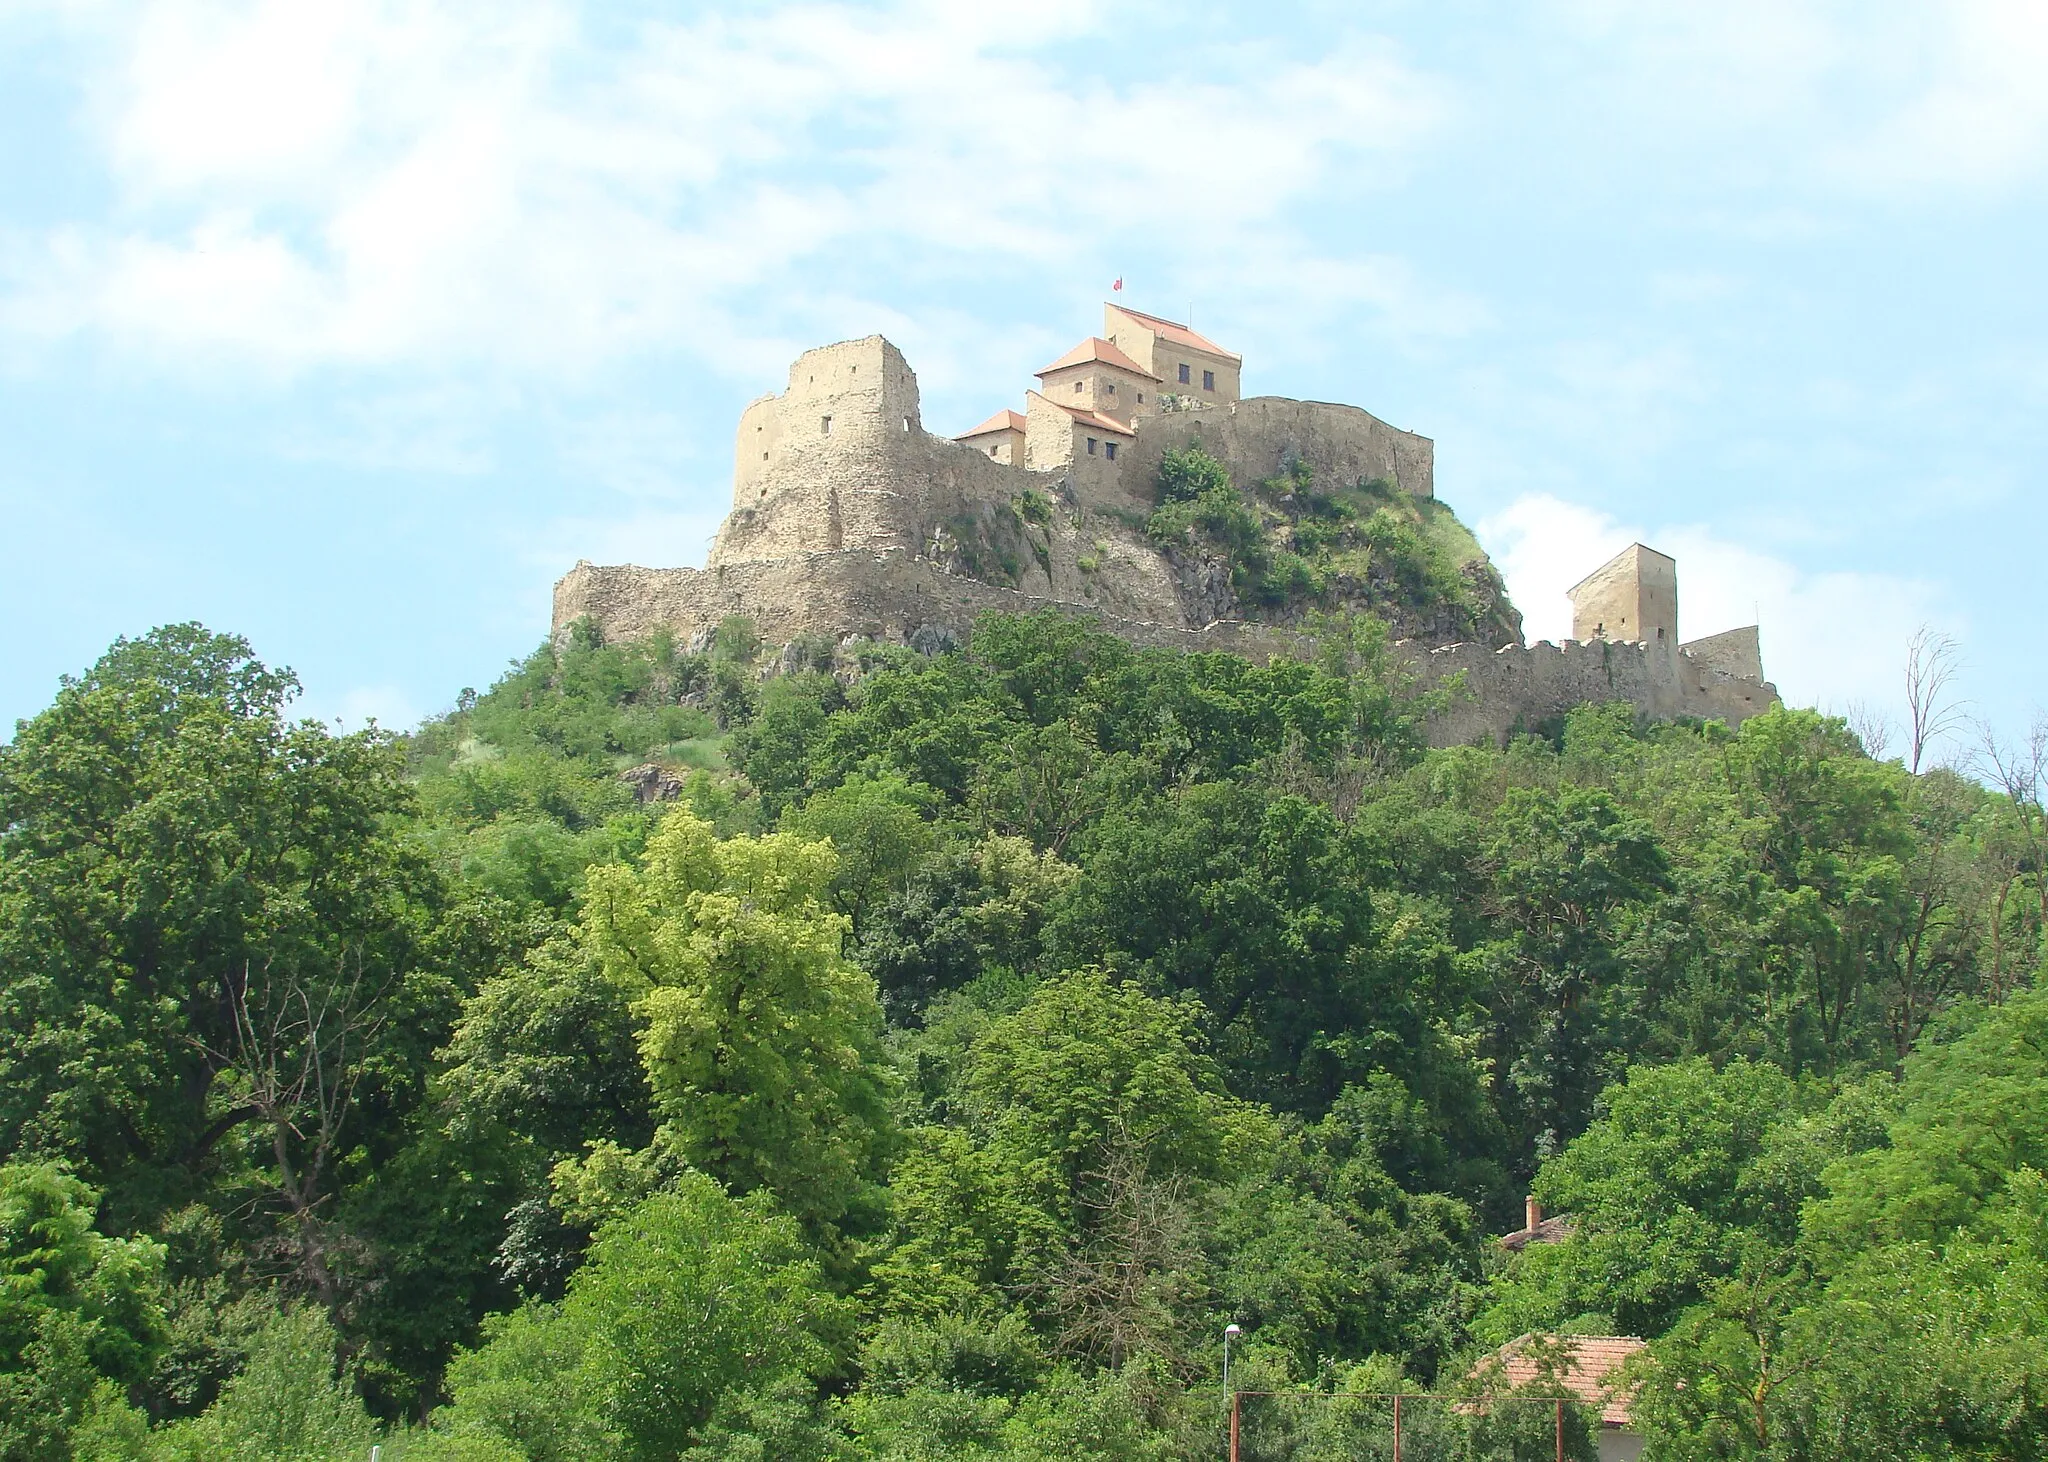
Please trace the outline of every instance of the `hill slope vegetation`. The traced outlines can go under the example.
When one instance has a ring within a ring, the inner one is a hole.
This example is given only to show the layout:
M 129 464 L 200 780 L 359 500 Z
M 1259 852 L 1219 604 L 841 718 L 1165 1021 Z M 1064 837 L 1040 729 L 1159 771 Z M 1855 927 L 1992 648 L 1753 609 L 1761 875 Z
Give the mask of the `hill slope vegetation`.
M 729 623 L 702 656 L 665 642 L 545 646 L 407 737 L 293 720 L 294 681 L 235 638 L 185 624 L 117 643 L 0 752 L 0 1458 L 495 1458 L 1182 1458 L 1217 1454 L 1221 1328 L 1242 1325 L 1234 1385 L 1302 1393 L 1462 1387 L 1486 1349 L 1527 1332 L 1637 1333 L 1651 1341 L 1637 1409 L 1660 1457 L 2041 1456 L 2048 1437 L 2048 996 L 2036 991 L 2047 897 L 2039 797 L 1871 758 L 1839 720 L 1783 709 L 1743 725 L 1642 725 L 1628 707 L 1589 705 L 1511 746 L 1429 750 L 1381 621 L 1327 621 L 1312 661 L 1144 652 L 1070 617 L 986 618 L 967 647 L 932 655 L 796 652 L 766 678 L 749 626 Z M 1268 574 L 1338 575 L 1378 530 L 1363 506 L 1260 522 Z M 1304 1407 L 1266 1423 L 1265 1456 L 1376 1456 L 1379 1414 Z M 1565 1242 L 1502 1253 L 1530 1189 L 1575 1223 Z M 1496 1414 L 1460 1413 L 1472 1456 L 1551 1455 Z M 1167 501 L 1154 531 L 1196 552 L 1211 484 Z

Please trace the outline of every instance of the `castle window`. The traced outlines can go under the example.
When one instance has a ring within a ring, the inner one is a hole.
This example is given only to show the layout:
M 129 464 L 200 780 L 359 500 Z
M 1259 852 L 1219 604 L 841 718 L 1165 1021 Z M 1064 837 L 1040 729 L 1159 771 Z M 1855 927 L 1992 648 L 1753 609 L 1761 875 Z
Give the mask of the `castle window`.
M 911 419 L 907 416 L 903 418 L 903 430 L 907 433 L 912 430 L 912 426 Z
M 821 435 L 829 436 L 832 428 L 832 419 L 830 415 L 821 416 Z
M 1104 442 L 1104 453 L 1108 460 L 1115 461 L 1117 454 L 1118 444 L 1114 442 Z
M 992 457 L 996 457 L 998 449 L 995 445 L 992 445 L 987 448 L 988 455 Z
M 1178 384 L 1190 384 L 1191 376 L 1191 367 L 1185 363 L 1181 363 L 1178 367 Z
M 1086 450 L 1089 455 L 1096 455 L 1098 447 L 1098 439 L 1091 437 L 1086 439 Z
M 1117 394 L 1117 384 L 1114 382 L 1105 382 L 1103 387 L 1105 394 L 1113 396 Z
M 1075 380 L 1073 388 L 1076 395 L 1081 394 L 1084 389 L 1085 382 L 1081 380 Z
M 1215 378 L 1213 370 L 1204 370 L 1202 384 L 1204 391 L 1213 391 L 1215 387 Z
M 1135 396 L 1136 403 L 1142 405 L 1144 402 L 1144 395 L 1142 391 L 1138 391 Z

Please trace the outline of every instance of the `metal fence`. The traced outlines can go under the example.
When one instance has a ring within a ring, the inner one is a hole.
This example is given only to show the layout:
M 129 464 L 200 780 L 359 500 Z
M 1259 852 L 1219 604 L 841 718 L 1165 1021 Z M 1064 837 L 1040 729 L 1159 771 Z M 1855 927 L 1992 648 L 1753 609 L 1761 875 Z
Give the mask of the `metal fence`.
M 1599 1411 L 1572 1398 L 1521 1396 L 1453 1396 L 1434 1393 L 1349 1393 L 1292 1391 L 1232 1393 L 1229 1421 L 1230 1462 L 1598 1462 Z

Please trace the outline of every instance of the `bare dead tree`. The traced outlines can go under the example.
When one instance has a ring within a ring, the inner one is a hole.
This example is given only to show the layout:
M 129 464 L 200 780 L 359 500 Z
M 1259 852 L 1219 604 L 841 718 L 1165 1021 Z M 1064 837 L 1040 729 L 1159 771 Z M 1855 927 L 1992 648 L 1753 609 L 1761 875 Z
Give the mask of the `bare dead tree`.
M 1999 895 L 1991 928 L 1994 939 L 1994 978 L 2004 986 L 2011 955 L 2005 947 L 2007 922 L 2005 912 L 2015 886 L 2030 875 L 2034 893 L 2030 953 L 2037 953 L 2043 932 L 2048 930 L 2048 716 L 2036 715 L 2024 743 L 2014 746 L 2002 742 L 1988 722 L 1979 724 L 1979 745 L 1974 761 L 1975 771 L 2006 797 L 2000 825 L 2011 845 L 2003 851 L 2009 881 Z
M 332 1315 L 339 1319 L 343 1297 L 333 1261 L 345 1241 L 327 1217 L 329 1179 L 365 1067 L 367 1051 L 388 1020 L 387 984 L 366 978 L 361 960 L 343 957 L 332 972 L 270 961 L 243 969 L 240 980 L 230 980 L 226 991 L 233 1030 L 233 1050 L 214 1053 L 240 1080 L 243 1107 L 268 1130 L 274 1166 L 272 1192 L 290 1223 L 294 1269 Z
M 1112 1135 L 1099 1170 L 1084 1175 L 1083 1232 L 1056 1268 L 1046 1286 L 1057 1325 L 1057 1348 L 1066 1353 L 1091 1356 L 1116 1369 L 1137 1354 L 1154 1353 L 1179 1366 L 1172 1342 L 1177 1314 L 1191 1294 L 1199 1251 L 1193 1231 L 1187 1181 L 1182 1174 L 1155 1175 L 1143 1146 L 1121 1129 Z
M 1923 624 L 1909 642 L 1905 675 L 1908 722 L 1909 770 L 1918 775 L 1928 748 L 1964 722 L 1965 704 L 1954 697 L 1952 684 L 1961 667 L 1961 648 L 1952 636 Z
M 1848 703 L 1843 717 L 1872 760 L 1882 761 L 1891 747 L 1897 728 L 1891 716 L 1879 706 L 1871 702 L 1859 699 Z

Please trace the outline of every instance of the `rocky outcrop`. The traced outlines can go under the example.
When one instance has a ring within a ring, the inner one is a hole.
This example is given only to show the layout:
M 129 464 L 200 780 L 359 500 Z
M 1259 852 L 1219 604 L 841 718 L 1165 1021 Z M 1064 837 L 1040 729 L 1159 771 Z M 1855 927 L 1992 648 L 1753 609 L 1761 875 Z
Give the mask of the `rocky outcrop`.
M 683 782 L 673 771 L 657 763 L 647 763 L 619 772 L 618 779 L 631 787 L 640 803 L 664 802 L 678 799 L 683 793 Z

